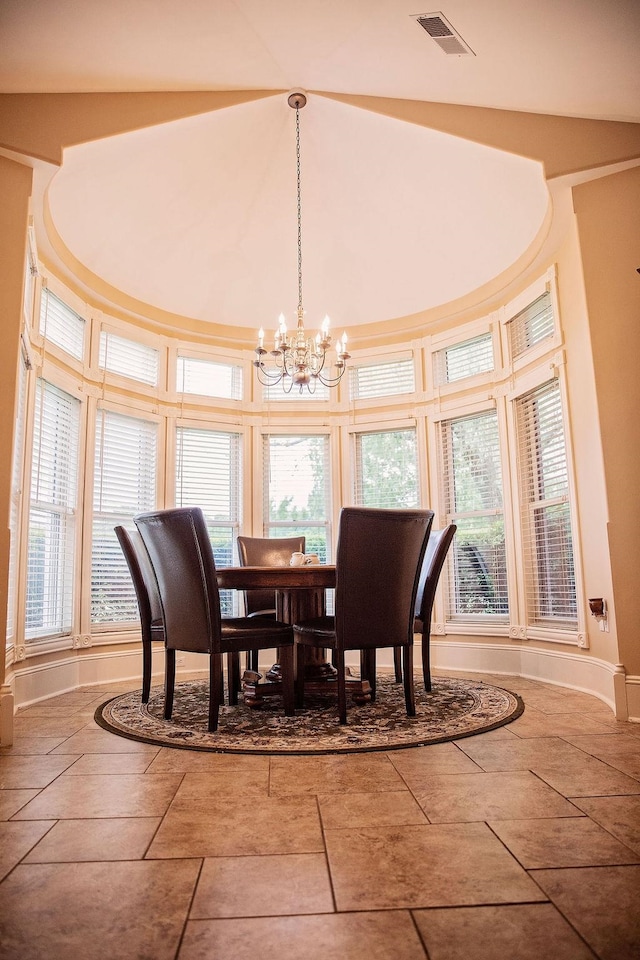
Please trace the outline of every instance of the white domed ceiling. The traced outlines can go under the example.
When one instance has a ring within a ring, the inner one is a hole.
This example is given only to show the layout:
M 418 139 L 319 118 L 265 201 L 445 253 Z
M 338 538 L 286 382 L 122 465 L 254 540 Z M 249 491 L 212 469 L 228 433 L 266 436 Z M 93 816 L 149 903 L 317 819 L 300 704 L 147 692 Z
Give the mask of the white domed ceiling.
M 198 320 L 243 327 L 274 329 L 281 311 L 293 325 L 297 303 L 297 239 L 295 114 L 282 93 L 251 102 L 70 148 L 48 191 L 51 221 L 71 256 L 117 291 L 153 307 Z M 540 163 L 309 93 L 307 105 L 300 111 L 302 211 L 303 295 L 307 325 L 313 329 L 328 312 L 335 331 L 412 314 L 452 301 L 479 288 L 509 268 L 531 246 L 545 220 L 549 199 Z

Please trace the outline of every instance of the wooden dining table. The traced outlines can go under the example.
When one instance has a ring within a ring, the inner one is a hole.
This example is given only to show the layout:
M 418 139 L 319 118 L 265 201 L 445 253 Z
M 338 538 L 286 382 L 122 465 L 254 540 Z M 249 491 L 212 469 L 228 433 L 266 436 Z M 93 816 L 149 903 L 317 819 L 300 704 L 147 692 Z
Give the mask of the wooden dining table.
M 321 616 L 326 613 L 326 590 L 336 586 L 336 566 L 327 564 L 306 564 L 297 566 L 245 566 L 216 568 L 219 589 L 247 590 L 254 589 L 273 589 L 275 593 L 277 619 L 290 624 Z M 317 692 L 326 692 L 335 686 L 336 668 L 326 659 L 326 652 L 319 648 L 305 646 L 300 649 L 304 656 L 305 690 Z M 245 700 L 250 706 L 258 706 L 263 697 L 281 692 L 279 663 L 275 662 L 264 677 L 250 670 L 245 671 L 243 678 L 243 689 Z M 370 688 L 368 682 L 347 678 L 354 698 L 359 702 L 367 702 L 370 698 Z

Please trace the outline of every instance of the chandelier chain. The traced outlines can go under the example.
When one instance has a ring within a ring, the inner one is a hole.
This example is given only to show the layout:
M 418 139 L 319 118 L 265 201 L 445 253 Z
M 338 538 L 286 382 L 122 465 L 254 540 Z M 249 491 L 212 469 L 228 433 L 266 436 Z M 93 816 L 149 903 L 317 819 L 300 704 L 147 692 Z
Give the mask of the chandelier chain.
M 297 327 L 293 333 L 288 332 L 284 315 L 280 315 L 278 328 L 275 333 L 273 349 L 269 351 L 264 347 L 264 330 L 260 328 L 253 364 L 256 368 L 258 381 L 266 387 L 280 383 L 285 393 L 289 393 L 295 385 L 302 392 L 304 387 L 313 395 L 318 383 L 326 387 L 335 387 L 343 377 L 350 354 L 347 350 L 347 336 L 345 332 L 336 344 L 335 377 L 329 374 L 328 352 L 332 345 L 332 338 L 329 332 L 329 317 L 325 316 L 319 332 L 314 336 L 305 331 L 304 323 L 302 265 L 302 218 L 300 120 L 299 111 L 307 102 L 306 94 L 297 90 L 288 96 L 288 105 L 295 109 L 296 147 L 297 207 L 297 246 L 298 292 Z M 273 359 L 265 364 L 268 353 Z
M 303 307 L 302 266 L 302 234 L 301 201 L 301 172 L 300 149 L 300 128 L 299 107 L 296 105 L 296 153 L 297 175 L 297 235 L 298 279 L 298 309 L 301 314 Z

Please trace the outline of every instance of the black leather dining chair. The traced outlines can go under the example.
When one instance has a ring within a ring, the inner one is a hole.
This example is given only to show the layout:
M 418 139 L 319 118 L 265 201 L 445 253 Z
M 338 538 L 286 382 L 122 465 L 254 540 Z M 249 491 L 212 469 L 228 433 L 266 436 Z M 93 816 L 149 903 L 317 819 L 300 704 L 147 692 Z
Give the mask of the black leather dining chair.
M 165 638 L 165 719 L 171 719 L 175 685 L 175 650 L 209 654 L 209 707 L 208 728 L 211 733 L 217 730 L 222 683 L 222 654 L 235 654 L 252 649 L 279 648 L 285 713 L 290 716 L 294 714 L 294 656 L 292 626 L 267 618 L 222 618 L 214 557 L 203 511 L 197 507 L 184 507 L 141 514 L 133 518 L 148 553 L 155 576 L 160 598 Z M 237 678 L 229 677 L 229 703 L 237 703 Z M 230 661 L 238 664 L 237 656 Z
M 434 601 L 442 570 L 457 528 L 456 524 L 449 524 L 440 530 L 431 531 L 422 567 L 416 598 L 414 625 L 414 633 L 421 634 L 421 649 L 424 685 L 426 692 L 431 692 L 430 647 L 431 620 Z M 394 665 L 396 682 L 402 682 L 401 648 L 394 648 Z
M 413 676 L 413 628 L 415 601 L 421 567 L 434 514 L 429 510 L 392 510 L 358 507 L 344 507 L 340 515 L 336 565 L 335 615 L 319 617 L 294 624 L 295 644 L 332 649 L 337 670 L 338 710 L 341 725 L 347 722 L 345 667 L 345 650 L 360 650 L 365 679 L 369 681 L 375 699 L 375 651 L 381 647 L 402 647 L 405 703 L 407 716 L 415 715 Z M 304 701 L 304 671 L 298 670 L 296 695 L 299 706 Z
M 164 641 L 164 631 L 160 599 L 155 578 L 146 549 L 137 530 L 130 531 L 120 525 L 114 528 L 118 540 L 124 555 L 132 580 L 136 596 L 141 626 L 143 665 L 142 687 L 141 698 L 143 703 L 148 703 L 150 694 L 152 667 L 152 642 Z
M 305 536 L 289 538 L 263 538 L 238 536 L 237 541 L 240 566 L 288 566 L 293 552 L 305 552 Z M 251 618 L 259 616 L 276 619 L 276 603 L 274 590 L 252 589 L 244 592 L 245 615 Z M 258 672 L 258 650 L 252 650 L 247 652 L 247 667 L 254 672 Z

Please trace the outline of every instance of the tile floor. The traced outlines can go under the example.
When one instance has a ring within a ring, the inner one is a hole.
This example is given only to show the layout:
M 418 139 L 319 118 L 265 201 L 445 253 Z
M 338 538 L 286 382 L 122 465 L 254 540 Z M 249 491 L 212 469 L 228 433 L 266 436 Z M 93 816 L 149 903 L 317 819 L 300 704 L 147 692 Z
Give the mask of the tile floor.
M 80 689 L 17 713 L 14 746 L 0 749 L 0 959 L 95 960 L 322 960 L 588 960 L 626 960 L 640 957 L 640 725 L 617 723 L 608 707 L 591 696 L 525 679 L 485 676 L 486 680 L 519 692 L 527 706 L 521 718 L 499 730 L 449 743 L 385 753 L 308 757 L 228 756 L 158 748 L 113 736 L 94 725 L 94 708 L 125 685 Z

